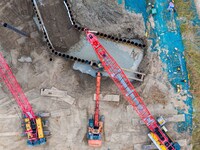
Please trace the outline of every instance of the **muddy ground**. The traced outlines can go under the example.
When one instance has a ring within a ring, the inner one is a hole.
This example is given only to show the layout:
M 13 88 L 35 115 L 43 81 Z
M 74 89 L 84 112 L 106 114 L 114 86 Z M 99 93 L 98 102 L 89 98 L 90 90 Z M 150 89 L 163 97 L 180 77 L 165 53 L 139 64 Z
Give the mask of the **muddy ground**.
M 143 23 L 143 18 L 141 14 L 138 15 L 131 13 L 126 12 L 125 10 L 118 6 L 116 2 L 108 0 L 94 1 L 87 0 L 87 1 L 77 0 L 79 1 L 68 1 L 70 5 L 72 11 L 71 13 L 72 17 L 76 20 L 76 24 L 80 25 L 87 28 L 117 37 L 129 38 L 134 39 L 145 39 L 145 27 Z M 72 46 L 79 41 L 80 36 L 80 32 L 76 31 L 72 26 L 69 19 L 68 15 L 67 10 L 62 0 L 55 1 L 43 0 L 38 2 L 38 4 L 43 19 L 51 40 L 55 47 L 61 51 L 67 51 L 71 45 Z
M 47 144 L 33 149 L 40 150 L 85 150 L 92 149 L 87 146 L 86 137 L 88 116 L 94 112 L 94 102 L 92 99 L 95 92 L 95 79 L 92 77 L 73 70 L 71 62 L 54 56 L 53 61 L 49 61 L 50 55 L 46 45 L 43 41 L 41 33 L 38 30 L 32 18 L 33 16 L 32 5 L 30 1 L 22 0 L 0 1 L 0 19 L 5 22 L 9 23 L 31 34 L 31 38 L 24 38 L 17 34 L 2 27 L 0 29 L 0 39 L 1 51 L 5 56 L 15 75 L 32 105 L 35 112 L 45 111 L 51 113 L 49 129 L 52 134 L 47 140 Z M 100 105 L 101 112 L 105 117 L 105 123 L 104 136 L 102 150 L 112 149 L 115 150 L 132 150 L 135 144 L 151 144 L 147 136 L 148 130 L 146 126 L 138 124 L 140 120 L 130 105 L 120 96 L 120 103 L 108 102 L 102 102 Z M 149 109 L 155 117 L 162 115 L 166 116 L 178 114 L 174 107 L 186 108 L 183 102 L 174 100 L 174 97 L 181 97 L 176 93 L 167 80 L 167 75 L 162 70 L 162 64 L 159 59 L 159 54 L 150 52 L 150 47 L 146 53 L 145 58 L 141 65 L 147 75 L 143 83 L 133 83 Z M 142 22 L 136 14 L 130 14 L 118 7 L 114 1 L 110 2 L 104 0 L 93 2 L 95 1 L 83 1 L 83 6 L 77 0 L 72 3 L 74 13 L 79 12 L 76 16 L 80 23 L 94 29 L 98 28 L 100 30 L 115 34 L 127 35 L 131 37 L 133 33 L 127 34 L 125 30 L 131 24 L 139 24 L 143 27 Z M 0 150 L 23 149 L 31 149 L 26 146 L 26 138 L 22 137 L 18 134 L 22 131 L 20 127 L 20 118 L 15 114 L 21 114 L 19 109 L 13 100 L 3 84 L 1 84 L 2 88 L 0 92 Z M 49 21 L 50 34 L 56 37 L 51 36 L 54 44 L 64 50 L 77 41 L 80 33 L 75 33 L 74 29 L 70 28 L 69 23 L 64 16 L 60 18 L 55 16 L 55 20 L 64 20 L 66 27 L 66 31 L 62 30 L 61 25 L 63 22 L 54 23 L 51 19 L 47 19 L 47 25 Z M 63 101 L 59 101 L 46 97 L 40 96 L 40 88 L 50 88 L 55 87 L 58 89 L 67 91 L 69 95 L 75 99 L 75 103 L 71 105 Z M 108 78 L 103 78 L 101 92 L 104 94 L 120 94 L 113 82 Z M 58 11 L 60 5 L 59 2 L 49 1 L 49 3 L 44 0 L 42 4 L 48 5 L 53 12 L 49 15 L 44 13 L 43 18 L 49 17 L 59 13 L 64 15 L 63 8 Z M 176 133 L 176 123 L 167 123 L 167 127 L 172 138 L 176 140 L 183 139 L 187 139 L 189 135 Z M 32 63 L 22 63 L 17 60 L 23 56 L 32 58 Z M 106 9 L 112 17 L 119 18 L 112 21 L 103 14 L 101 9 Z M 132 31 L 136 34 L 137 32 L 142 38 L 144 31 L 136 26 Z M 90 7 L 97 3 L 102 3 L 101 7 Z M 91 14 L 85 12 L 87 7 L 90 8 Z M 124 23 L 126 17 L 130 22 Z M 133 16 L 139 20 L 131 20 Z M 99 16 L 94 13 L 99 11 Z M 102 24 L 100 18 L 104 19 Z M 80 17 L 84 14 L 84 19 Z

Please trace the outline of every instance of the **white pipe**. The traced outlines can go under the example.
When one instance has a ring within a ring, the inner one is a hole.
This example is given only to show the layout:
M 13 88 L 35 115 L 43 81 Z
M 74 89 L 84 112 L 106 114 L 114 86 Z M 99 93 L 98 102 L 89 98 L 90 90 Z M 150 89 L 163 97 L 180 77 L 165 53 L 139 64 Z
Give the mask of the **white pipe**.
M 42 30 L 46 33 L 47 38 L 52 48 L 54 49 L 53 44 L 51 42 L 47 31 L 42 18 L 41 15 L 41 14 L 37 5 L 37 2 L 34 0 L 33 1 L 33 2 L 36 8 L 36 10 L 41 22 L 41 26 Z
M 65 1 L 64 0 L 64 4 L 67 10 L 68 14 L 68 15 L 70 19 L 71 24 L 74 25 L 73 21 L 72 20 L 71 15 L 69 11 L 69 9 Z

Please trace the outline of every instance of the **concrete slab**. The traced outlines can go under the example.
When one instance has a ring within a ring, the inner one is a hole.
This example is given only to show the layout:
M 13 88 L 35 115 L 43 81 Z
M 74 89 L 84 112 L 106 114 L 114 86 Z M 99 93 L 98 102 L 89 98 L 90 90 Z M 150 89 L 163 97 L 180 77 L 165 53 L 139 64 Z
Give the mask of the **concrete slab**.
M 100 94 L 100 100 L 102 101 L 106 101 L 119 102 L 120 98 L 120 95 L 106 94 L 107 95 Z M 96 100 L 96 94 L 94 94 L 94 100 Z
M 129 70 L 131 70 L 131 73 L 130 71 L 126 71 L 125 74 L 135 80 L 136 78 L 137 80 L 136 75 L 137 69 L 142 60 L 143 56 L 143 52 L 140 49 L 131 47 L 132 46 L 121 44 L 123 43 L 117 43 L 112 41 L 108 41 L 104 39 L 100 38 L 98 38 L 100 42 L 105 48 L 108 52 L 108 53 L 112 54 L 112 56 L 116 61 L 119 65 L 121 67 L 124 69 Z M 81 58 L 87 60 L 91 60 L 95 62 L 98 62 L 99 60 L 91 45 L 89 43 L 85 38 L 86 37 L 82 37 L 79 43 L 78 42 L 75 46 L 71 47 L 68 53 L 68 54 L 78 58 Z M 95 77 L 96 75 L 96 70 L 95 70 L 87 65 L 79 63 L 76 62 L 73 67 L 73 69 L 78 70 L 79 70 L 84 73 L 90 74 L 90 75 Z M 102 72 L 103 77 L 104 76 L 108 76 L 109 75 L 105 72 Z M 143 81 L 139 79 L 138 79 L 138 80 Z M 120 52 L 120 56 L 119 54 Z

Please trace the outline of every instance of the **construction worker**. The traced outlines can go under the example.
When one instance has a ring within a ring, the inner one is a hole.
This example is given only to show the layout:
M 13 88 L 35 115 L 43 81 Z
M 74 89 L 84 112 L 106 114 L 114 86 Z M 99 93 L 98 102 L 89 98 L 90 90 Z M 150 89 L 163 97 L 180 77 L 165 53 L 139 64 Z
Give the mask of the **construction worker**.
M 186 84 L 187 80 L 186 79 L 182 79 L 184 80 L 181 80 L 181 82 L 185 82 Z
M 174 12 L 172 11 L 176 12 L 175 9 L 174 2 L 172 1 L 173 2 L 169 2 L 169 5 L 167 9 L 168 10 L 171 12 Z

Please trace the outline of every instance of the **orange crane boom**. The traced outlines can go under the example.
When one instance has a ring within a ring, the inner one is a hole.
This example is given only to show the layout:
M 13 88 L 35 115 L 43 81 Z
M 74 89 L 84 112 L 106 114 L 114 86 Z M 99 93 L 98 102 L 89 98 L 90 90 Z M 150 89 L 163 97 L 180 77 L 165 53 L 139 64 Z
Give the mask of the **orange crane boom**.
M 100 95 L 101 73 L 99 72 L 97 72 L 96 77 L 96 93 L 95 110 L 94 117 L 90 118 L 89 117 L 88 128 L 87 137 L 88 141 L 88 145 L 92 147 L 101 147 L 102 143 L 103 126 L 104 122 L 104 117 L 102 114 L 100 117 L 99 112 L 99 105 Z
M 168 150 L 179 150 L 180 148 L 179 144 L 175 142 L 173 142 L 167 134 L 162 130 L 160 126 L 148 110 L 143 101 L 131 83 L 127 77 L 124 72 L 114 59 L 106 50 L 101 44 L 98 40 L 96 36 L 89 31 L 85 30 L 86 31 L 87 39 L 90 43 L 91 44 L 104 68 L 104 70 L 108 73 L 110 77 L 114 82 L 124 96 L 124 97 L 133 107 L 137 113 L 144 122 L 151 132 L 155 133 L 155 134 L 158 138 L 160 143 L 165 146 Z
M 97 73 L 96 84 L 96 104 L 95 108 L 94 121 L 94 126 L 98 127 L 99 125 L 99 105 L 100 91 L 100 87 L 101 77 L 101 73 L 99 72 Z

